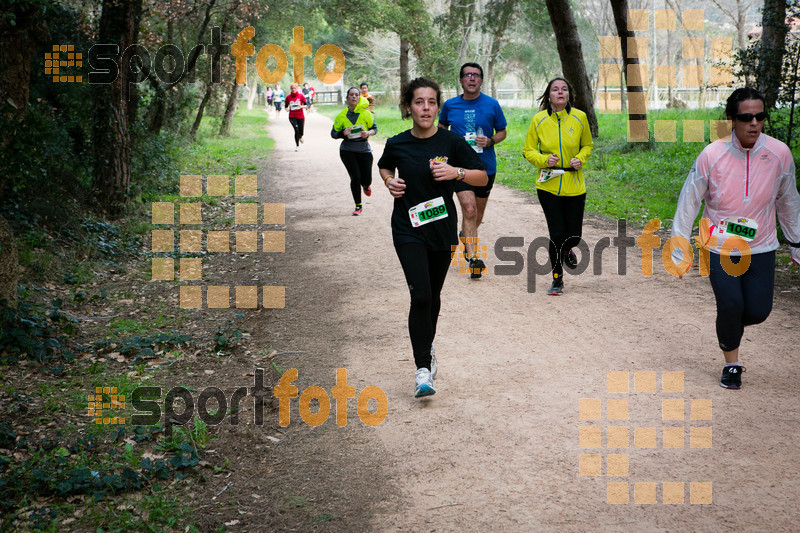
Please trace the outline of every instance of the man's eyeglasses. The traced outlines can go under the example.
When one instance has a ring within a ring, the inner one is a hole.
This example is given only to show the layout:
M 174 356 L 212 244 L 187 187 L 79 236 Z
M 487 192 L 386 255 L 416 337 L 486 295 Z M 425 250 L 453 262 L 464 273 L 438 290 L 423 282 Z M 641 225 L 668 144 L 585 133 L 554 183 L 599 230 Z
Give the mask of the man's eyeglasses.
M 462 76 L 465 78 L 469 78 L 471 79 L 475 78 L 479 79 L 482 78 L 482 75 L 478 73 L 466 73 Z
M 736 115 L 735 117 L 737 121 L 749 123 L 755 118 L 759 122 L 764 121 L 767 115 L 766 111 L 755 114 L 747 113 L 741 113 Z

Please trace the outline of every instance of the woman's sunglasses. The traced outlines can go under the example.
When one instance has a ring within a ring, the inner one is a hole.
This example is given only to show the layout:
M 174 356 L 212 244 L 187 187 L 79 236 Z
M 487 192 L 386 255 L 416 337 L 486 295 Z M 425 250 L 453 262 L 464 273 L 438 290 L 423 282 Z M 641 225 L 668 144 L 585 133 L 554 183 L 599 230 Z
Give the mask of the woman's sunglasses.
M 764 121 L 767 115 L 766 111 L 755 114 L 747 113 L 741 113 L 736 115 L 735 117 L 737 121 L 749 123 L 755 118 L 759 122 Z

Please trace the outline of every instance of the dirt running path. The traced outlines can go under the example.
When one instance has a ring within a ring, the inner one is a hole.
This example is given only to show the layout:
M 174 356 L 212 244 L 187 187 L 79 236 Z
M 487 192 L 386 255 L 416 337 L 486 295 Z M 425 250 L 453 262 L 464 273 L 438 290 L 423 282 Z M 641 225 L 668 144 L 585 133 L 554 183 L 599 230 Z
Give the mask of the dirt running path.
M 268 126 L 277 148 L 260 179 L 272 201 L 286 202 L 287 234 L 287 305 L 276 331 L 263 333 L 297 346 L 316 346 L 295 359 L 284 358 L 281 367 L 299 367 L 298 390 L 317 384 L 329 391 L 335 383 L 335 368 L 346 368 L 357 393 L 367 385 L 382 387 L 389 399 L 389 413 L 381 426 L 369 429 L 358 420 L 353 399 L 349 403 L 348 428 L 337 428 L 332 415 L 323 427 L 327 444 L 315 452 L 339 458 L 317 482 L 319 494 L 337 493 L 336 478 L 358 480 L 361 500 L 372 502 L 366 515 L 346 526 L 386 531 L 541 531 L 796 530 L 800 477 L 797 346 L 800 317 L 797 294 L 777 294 L 774 312 L 765 324 L 747 329 L 741 352 L 747 370 L 742 391 L 728 391 L 717 386 L 722 360 L 715 343 L 713 296 L 708 281 L 694 272 L 681 281 L 670 277 L 657 260 L 654 277 L 642 277 L 640 249 L 629 249 L 626 277 L 617 275 L 616 248 L 604 254 L 602 275 L 566 276 L 564 296 L 546 297 L 547 277 L 537 277 L 536 293 L 527 292 L 525 276 L 496 276 L 491 273 L 498 261 L 491 248 L 487 262 L 491 274 L 475 282 L 453 269 L 446 282 L 436 344 L 440 369 L 436 395 L 423 401 L 413 398 L 414 368 L 407 328 L 408 292 L 392 245 L 389 222 L 392 203 L 375 170 L 374 196 L 366 198 L 363 216 L 354 218 L 346 173 L 338 157 L 338 142 L 329 138 L 330 120 L 313 113 L 306 122 L 305 145 L 295 154 L 290 125 L 284 117 Z M 527 195 L 496 186 L 480 236 L 492 246 L 500 236 L 524 236 L 526 244 L 547 231 L 540 207 Z M 581 426 L 629 426 L 628 448 L 607 449 L 607 430 L 601 429 L 603 448 L 579 448 Z M 608 469 L 609 455 L 628 455 L 628 476 L 579 476 L 579 455 L 600 455 L 602 474 L 625 474 Z M 600 238 L 616 236 L 616 224 L 588 218 L 584 238 L 592 247 Z M 601 398 L 603 420 L 579 421 L 579 399 Z M 606 392 L 607 371 L 628 371 L 629 394 Z M 607 482 L 628 482 L 630 504 L 607 504 Z M 634 372 L 656 371 L 657 392 L 634 392 Z M 711 399 L 713 420 L 691 420 L 691 400 Z M 683 371 L 683 392 L 664 392 L 663 371 Z M 683 416 L 676 420 L 661 420 L 664 399 L 682 399 Z M 620 406 L 607 400 L 628 398 L 627 420 L 608 420 L 607 411 Z M 690 487 L 690 481 L 711 483 L 713 504 L 690 504 L 690 497 L 702 498 L 708 485 Z M 654 488 L 652 505 L 634 504 L 634 483 L 641 498 Z M 655 436 L 655 447 L 638 447 L 647 435 Z M 350 442 L 358 443 L 358 453 L 341 453 Z M 682 505 L 661 503 L 671 497 L 686 498 Z M 292 426 L 302 425 L 293 401 Z M 335 531 L 346 524 L 333 521 L 327 525 Z M 667 449 L 662 427 L 677 427 L 666 437 Z M 382 146 L 372 143 L 377 161 Z

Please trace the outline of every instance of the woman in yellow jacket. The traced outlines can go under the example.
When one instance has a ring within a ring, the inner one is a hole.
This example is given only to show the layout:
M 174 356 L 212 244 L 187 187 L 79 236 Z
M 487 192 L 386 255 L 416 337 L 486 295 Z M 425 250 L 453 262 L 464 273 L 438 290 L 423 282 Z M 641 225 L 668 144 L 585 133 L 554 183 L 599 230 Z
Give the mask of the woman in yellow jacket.
M 369 104 L 367 99 L 360 96 L 358 87 L 350 87 L 347 92 L 347 107 L 335 118 L 331 134 L 334 139 L 341 138 L 343 140 L 340 146 L 340 157 L 349 174 L 351 191 L 355 203 L 354 216 L 360 215 L 363 209 L 361 195 L 362 189 L 366 196 L 371 196 L 372 169 L 373 157 L 368 140 L 371 135 L 376 135 L 377 127 L 372 114 L 367 110 Z
M 562 262 L 572 269 L 577 267 L 577 258 L 572 250 L 581 240 L 586 191 L 582 167 L 587 161 L 592 151 L 593 143 L 586 114 L 572 106 L 572 90 L 565 78 L 557 77 L 550 81 L 540 99 L 540 112 L 534 116 L 529 127 L 523 150 L 524 157 L 538 169 L 537 186 L 537 195 L 545 215 L 550 235 L 549 257 L 553 270 L 553 283 L 548 291 L 548 295 L 561 295 L 563 290 L 563 273 Z

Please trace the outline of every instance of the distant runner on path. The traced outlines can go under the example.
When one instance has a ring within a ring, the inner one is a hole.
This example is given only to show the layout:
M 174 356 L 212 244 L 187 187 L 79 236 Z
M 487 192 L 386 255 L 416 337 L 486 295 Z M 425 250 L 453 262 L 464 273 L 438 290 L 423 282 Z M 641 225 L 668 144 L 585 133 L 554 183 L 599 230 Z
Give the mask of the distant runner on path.
M 800 264 L 800 197 L 796 187 L 795 166 L 791 150 L 782 142 L 761 132 L 766 117 L 764 97 L 754 88 L 739 88 L 728 97 L 725 113 L 734 126 L 730 141 L 711 142 L 700 154 L 688 175 L 681 192 L 673 222 L 672 235 L 689 239 L 702 201 L 706 205 L 702 216 L 712 223 L 709 238 L 717 242 L 705 243 L 711 246 L 709 279 L 715 296 L 717 310 L 716 325 L 717 338 L 725 359 L 720 385 L 729 389 L 741 389 L 741 374 L 746 370 L 739 362 L 739 349 L 745 326 L 763 323 L 771 312 L 774 292 L 775 250 L 779 247 L 776 230 L 776 214 L 786 237 L 790 242 L 790 255 L 795 264 Z M 681 262 L 682 252 L 675 249 L 672 260 Z M 733 257 L 740 257 L 737 263 L 732 262 Z
M 300 144 L 303 143 L 303 139 L 305 118 L 305 114 L 304 107 L 306 103 L 305 96 L 300 92 L 298 83 L 292 83 L 290 86 L 290 94 L 286 97 L 285 102 L 286 107 L 289 112 L 289 119 L 294 131 L 295 151 L 299 151 Z
M 483 77 L 482 67 L 476 63 L 466 63 L 460 68 L 459 81 L 463 89 L 463 94 L 447 100 L 442 107 L 439 119 L 439 126 L 452 131 L 464 137 L 483 161 L 488 175 L 488 183 L 484 186 L 476 187 L 460 182 L 455 184 L 455 189 L 461 208 L 465 255 L 469 262 L 470 278 L 480 278 L 485 267 L 484 261 L 475 256 L 474 243 L 478 242 L 478 228 L 482 222 L 488 200 L 496 175 L 496 159 L 494 146 L 505 139 L 507 122 L 498 101 L 481 92 Z
M 280 113 L 282 108 L 285 96 L 283 89 L 279 86 L 277 86 L 274 93 L 273 100 L 273 104 L 275 108 L 276 118 L 279 118 Z
M 359 89 L 355 87 L 350 87 L 347 92 L 347 107 L 335 119 L 330 135 L 335 139 L 343 139 L 339 151 L 340 157 L 349 174 L 351 191 L 355 203 L 354 216 L 360 215 L 363 209 L 361 195 L 362 189 L 366 196 L 371 196 L 372 171 L 373 155 L 368 141 L 369 137 L 377 133 L 377 126 L 371 113 L 367 110 L 368 100 L 359 95 Z
M 488 180 L 482 161 L 462 137 L 436 126 L 436 119 L 441 103 L 441 93 L 437 83 L 425 78 L 416 78 L 403 88 L 401 104 L 413 121 L 413 128 L 388 139 L 378 165 L 381 177 L 395 200 L 391 221 L 394 246 L 404 272 L 411 298 L 408 325 L 416 366 L 415 385 L 415 398 L 435 394 L 434 380 L 437 373 L 437 364 L 431 353 L 441 304 L 440 295 L 451 261 L 451 250 L 457 243 L 457 216 L 452 197 L 454 181 L 462 181 L 475 186 L 485 185 Z

